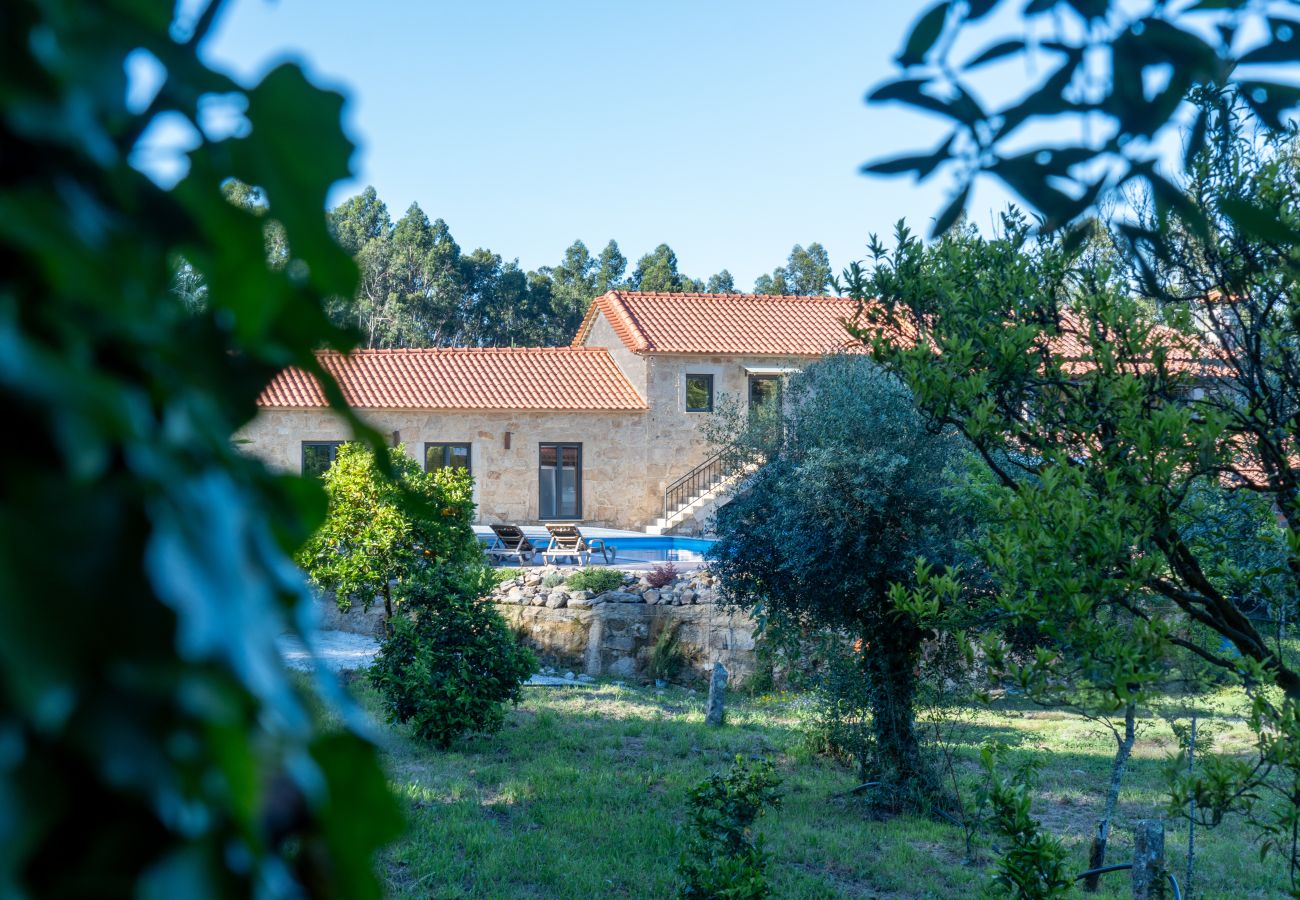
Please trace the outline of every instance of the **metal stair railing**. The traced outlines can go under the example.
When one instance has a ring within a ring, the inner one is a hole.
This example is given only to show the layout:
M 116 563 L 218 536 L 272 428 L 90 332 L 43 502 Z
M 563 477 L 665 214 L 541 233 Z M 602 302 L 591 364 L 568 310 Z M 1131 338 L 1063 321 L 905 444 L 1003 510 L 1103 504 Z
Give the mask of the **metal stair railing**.
M 751 451 L 742 451 L 732 448 L 727 448 L 712 456 L 672 483 L 665 489 L 663 499 L 663 517 L 666 525 L 673 516 L 747 466 L 760 460 L 759 455 Z

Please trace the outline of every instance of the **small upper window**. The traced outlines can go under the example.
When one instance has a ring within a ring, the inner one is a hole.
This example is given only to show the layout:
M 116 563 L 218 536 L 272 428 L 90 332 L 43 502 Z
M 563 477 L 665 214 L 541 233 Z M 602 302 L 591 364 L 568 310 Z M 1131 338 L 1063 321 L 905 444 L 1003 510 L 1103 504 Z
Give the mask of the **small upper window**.
M 442 468 L 459 468 L 467 471 L 471 470 L 470 443 L 425 443 L 425 472 L 432 472 Z
M 303 441 L 302 446 L 302 475 L 322 476 L 331 467 L 337 456 L 338 449 L 343 442 L 339 441 Z
M 713 412 L 714 395 L 713 375 L 709 374 L 686 374 L 686 412 Z

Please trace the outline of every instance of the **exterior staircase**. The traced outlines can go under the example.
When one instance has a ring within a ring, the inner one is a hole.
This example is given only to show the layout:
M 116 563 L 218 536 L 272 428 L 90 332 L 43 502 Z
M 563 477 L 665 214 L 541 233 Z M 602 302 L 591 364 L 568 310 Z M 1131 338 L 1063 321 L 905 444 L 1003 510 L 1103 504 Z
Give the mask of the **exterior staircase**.
M 664 493 L 663 515 L 644 528 L 648 535 L 667 535 L 687 530 L 697 533 L 712 531 L 712 519 L 714 512 L 728 501 L 730 493 L 737 485 L 761 466 L 763 460 L 756 455 L 739 453 L 731 449 L 726 449 L 708 459 L 668 486 Z

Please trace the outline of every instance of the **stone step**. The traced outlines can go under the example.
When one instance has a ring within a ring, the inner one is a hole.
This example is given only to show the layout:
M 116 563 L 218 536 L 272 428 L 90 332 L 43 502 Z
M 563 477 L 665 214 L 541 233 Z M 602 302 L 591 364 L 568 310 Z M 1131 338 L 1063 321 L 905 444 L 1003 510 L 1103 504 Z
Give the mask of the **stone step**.
M 733 486 L 758 469 L 757 465 L 751 464 L 712 484 L 708 489 L 693 497 L 685 504 L 672 512 L 669 516 L 656 518 L 654 523 L 645 527 L 645 533 L 649 535 L 664 535 L 677 526 L 692 518 L 699 519 L 702 512 L 706 514 L 724 503 L 726 490 Z

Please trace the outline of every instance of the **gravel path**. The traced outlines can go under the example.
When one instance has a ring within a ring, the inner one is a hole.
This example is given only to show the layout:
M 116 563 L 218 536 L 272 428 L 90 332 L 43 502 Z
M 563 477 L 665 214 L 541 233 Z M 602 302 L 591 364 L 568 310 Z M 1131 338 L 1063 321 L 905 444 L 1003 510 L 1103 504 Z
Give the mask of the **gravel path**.
M 323 631 L 316 634 L 318 657 L 329 669 L 338 672 L 367 668 L 378 653 L 379 643 L 371 637 L 341 631 Z M 278 638 L 279 647 L 287 667 L 301 671 L 310 671 L 313 667 L 311 656 L 304 645 L 295 636 L 285 634 Z
M 336 631 L 322 631 L 316 634 L 318 657 L 330 670 L 337 672 L 350 671 L 367 668 L 378 653 L 380 644 L 372 638 L 350 632 Z M 311 656 L 302 642 L 292 635 L 286 634 L 276 639 L 287 668 L 301 671 L 311 671 L 313 667 Z M 535 686 L 578 686 L 591 681 L 584 676 L 570 679 L 553 675 L 534 674 L 525 684 Z

